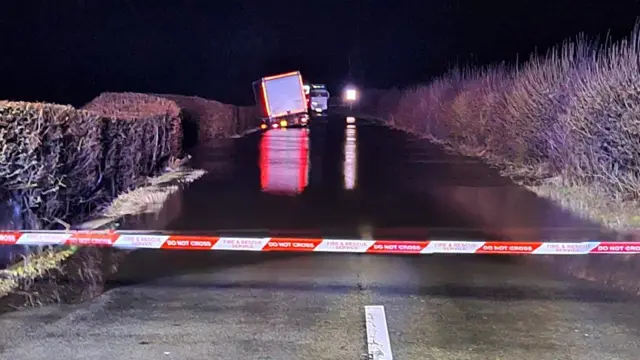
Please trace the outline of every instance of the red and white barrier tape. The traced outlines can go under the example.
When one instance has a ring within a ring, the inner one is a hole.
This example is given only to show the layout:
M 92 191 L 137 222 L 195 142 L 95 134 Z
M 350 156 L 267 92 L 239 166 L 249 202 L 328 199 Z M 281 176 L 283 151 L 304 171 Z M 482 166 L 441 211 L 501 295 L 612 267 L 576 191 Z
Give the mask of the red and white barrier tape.
M 548 255 L 610 254 L 640 254 L 640 242 L 521 242 L 499 241 L 443 241 L 437 240 L 425 241 L 377 240 L 310 238 L 197 236 L 185 235 L 165 235 L 119 232 L 97 232 L 0 232 L 0 245 L 19 245 L 32 246 L 55 245 L 80 246 L 97 246 L 130 249 L 206 250 L 257 251 L 298 252 L 332 252 L 388 254 L 434 254 L 438 253 L 481 254 L 525 254 Z

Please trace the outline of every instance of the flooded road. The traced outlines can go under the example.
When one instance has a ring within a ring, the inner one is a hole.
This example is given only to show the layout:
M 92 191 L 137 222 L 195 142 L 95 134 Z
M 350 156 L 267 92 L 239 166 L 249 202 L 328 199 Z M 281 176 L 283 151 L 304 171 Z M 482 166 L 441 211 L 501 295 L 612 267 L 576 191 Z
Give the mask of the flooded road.
M 159 225 L 130 220 L 128 227 L 160 230 L 214 232 L 229 234 L 276 232 L 307 234 L 311 236 L 362 236 L 370 232 L 375 236 L 414 239 L 432 238 L 481 239 L 491 236 L 514 240 L 537 240 L 555 238 L 571 241 L 601 238 L 605 232 L 596 225 L 576 218 L 498 175 L 496 171 L 473 159 L 447 154 L 438 146 L 365 120 L 359 120 L 357 125 L 347 124 L 344 117 L 334 116 L 318 122 L 308 129 L 275 129 L 265 133 L 257 132 L 239 139 L 225 139 L 196 151 L 192 166 L 209 170 L 207 175 L 175 196 L 180 206 L 166 206 L 160 218 L 173 220 Z
M 365 306 L 379 305 L 385 308 L 387 327 L 378 340 L 388 340 L 395 359 L 637 359 L 640 353 L 640 311 L 635 298 L 607 290 L 597 284 L 568 279 L 529 257 L 502 257 L 466 255 L 396 256 L 360 254 L 193 252 L 150 250 L 133 252 L 110 282 L 111 290 L 89 303 L 16 312 L 0 316 L 0 358 L 37 359 L 363 359 L 373 345 L 367 343 Z M 128 219 L 126 227 L 233 234 L 294 234 L 320 236 L 369 236 L 399 239 L 487 239 L 491 236 L 516 240 L 550 238 L 578 241 L 607 235 L 596 225 L 576 218 L 502 178 L 475 160 L 447 154 L 436 145 L 363 120 L 350 127 L 343 117 L 334 116 L 307 129 L 291 129 L 254 133 L 239 139 L 222 140 L 195 154 L 193 166 L 207 169 L 210 173 L 171 198 L 160 215 L 144 220 Z

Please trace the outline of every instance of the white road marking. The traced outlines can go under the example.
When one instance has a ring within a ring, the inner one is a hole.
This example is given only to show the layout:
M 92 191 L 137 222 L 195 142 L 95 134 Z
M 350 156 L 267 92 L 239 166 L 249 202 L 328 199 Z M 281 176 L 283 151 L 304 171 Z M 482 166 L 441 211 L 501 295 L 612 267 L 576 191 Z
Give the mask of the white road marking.
M 371 360 L 392 360 L 393 356 L 391 350 L 390 342 L 384 307 L 380 305 L 374 306 L 365 306 L 365 314 L 368 354 Z

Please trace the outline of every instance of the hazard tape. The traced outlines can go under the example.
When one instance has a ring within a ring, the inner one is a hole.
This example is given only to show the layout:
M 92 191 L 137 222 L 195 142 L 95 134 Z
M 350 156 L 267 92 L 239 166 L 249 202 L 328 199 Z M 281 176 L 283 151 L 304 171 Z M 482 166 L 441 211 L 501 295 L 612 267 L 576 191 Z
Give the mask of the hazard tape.
M 203 236 L 150 234 L 142 232 L 133 232 L 95 231 L 89 232 L 77 231 L 75 232 L 0 232 L 0 245 L 44 246 L 48 245 L 109 247 L 125 249 L 207 250 L 277 252 L 328 252 L 386 254 L 443 254 L 447 253 L 468 254 L 499 254 L 522 255 L 527 254 L 546 255 L 615 254 L 640 254 L 640 242 L 521 242 L 499 241 L 447 241 L 435 240 L 425 241 L 377 240 L 314 238 L 259 237 Z

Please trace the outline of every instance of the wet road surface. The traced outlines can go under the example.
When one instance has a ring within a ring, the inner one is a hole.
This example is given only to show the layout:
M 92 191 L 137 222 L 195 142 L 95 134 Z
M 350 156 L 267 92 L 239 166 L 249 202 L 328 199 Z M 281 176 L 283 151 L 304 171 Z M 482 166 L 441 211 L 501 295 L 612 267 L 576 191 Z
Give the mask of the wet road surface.
M 362 236 L 364 230 L 370 230 L 375 237 L 418 239 L 482 239 L 493 236 L 504 239 L 533 240 L 560 238 L 564 241 L 594 240 L 603 237 L 611 241 L 611 236 L 594 224 L 574 217 L 499 175 L 497 171 L 473 159 L 448 154 L 439 147 L 428 142 L 365 120 L 359 120 L 358 125 L 346 124 L 344 117 L 332 116 L 308 129 L 284 129 L 253 133 L 242 138 L 220 140 L 197 152 L 193 160 L 193 166 L 209 170 L 208 174 L 172 200 L 172 206 L 166 207 L 159 217 L 165 221 L 156 224 L 147 217 L 142 222 L 132 219 L 125 225 L 134 228 L 161 228 L 183 232 L 190 231 L 239 235 L 277 232 L 323 236 Z
M 478 256 L 379 256 L 359 254 L 286 254 L 140 251 L 132 253 L 110 283 L 113 288 L 92 302 L 8 313 L 0 316 L 0 359 L 363 359 L 367 351 L 364 306 L 384 305 L 388 326 L 388 336 L 395 359 L 637 359 L 640 354 L 640 311 L 637 300 L 588 283 L 563 278 L 533 258 Z M 232 234 L 281 231 L 294 233 L 349 236 L 367 233 L 397 238 L 446 237 L 485 239 L 490 233 L 508 238 L 562 235 L 566 238 L 597 237 L 601 232 L 596 226 L 574 218 L 510 184 L 473 160 L 448 155 L 433 145 L 364 121 L 355 128 L 346 128 L 343 118 L 333 117 L 307 130 L 268 131 L 266 138 L 256 133 L 241 139 L 225 140 L 195 157 L 196 163 L 212 172 L 171 200 L 172 207 L 159 217 L 169 230 L 208 230 Z
M 390 131 L 375 126 L 345 127 L 344 118 L 328 118 L 334 126 L 315 126 L 310 129 L 290 129 L 267 132 L 263 137 L 258 132 L 236 142 L 242 143 L 228 153 L 203 150 L 195 159 L 195 166 L 212 169 L 211 173 L 182 194 L 181 199 L 183 208 L 178 217 L 166 227 L 172 230 L 242 231 L 255 232 L 279 230 L 342 236 L 360 234 L 363 228 L 369 227 L 387 231 L 410 229 L 423 238 L 428 230 L 457 229 L 456 236 L 480 236 L 479 232 L 470 231 L 473 225 L 442 204 L 436 204 L 429 194 L 417 195 L 413 177 L 421 176 L 411 164 L 415 159 L 402 157 L 402 139 L 387 138 Z M 436 181 L 480 182 L 501 181 L 498 177 L 491 179 L 452 180 L 444 167 L 453 165 L 445 163 L 429 167 L 436 172 L 426 175 Z M 235 160 L 228 172 L 221 173 L 215 170 L 229 161 L 229 156 Z

